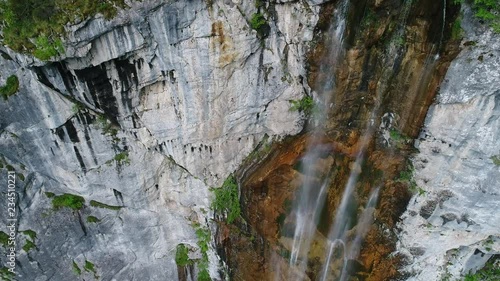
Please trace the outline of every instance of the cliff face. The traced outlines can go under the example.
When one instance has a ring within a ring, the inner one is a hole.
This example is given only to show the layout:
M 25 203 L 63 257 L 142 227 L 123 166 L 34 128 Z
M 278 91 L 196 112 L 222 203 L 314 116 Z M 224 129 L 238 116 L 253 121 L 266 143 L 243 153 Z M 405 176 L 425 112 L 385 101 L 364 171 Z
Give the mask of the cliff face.
M 177 280 L 178 276 L 175 260 L 176 246 L 181 242 L 193 248 L 192 257 L 200 256 L 193 223 L 208 228 L 210 187 L 220 185 L 265 135 L 274 138 L 297 133 L 302 129 L 303 116 L 289 110 L 289 100 L 300 99 L 308 88 L 305 78 L 304 57 L 318 17 L 318 1 L 311 1 L 275 4 L 275 12 L 269 20 L 269 34 L 258 34 L 249 25 L 252 15 L 257 12 L 254 2 L 234 3 L 229 1 L 145 1 L 132 3 L 129 10 L 120 11 L 115 19 L 107 21 L 99 17 L 69 27 L 65 56 L 43 64 L 3 47 L 1 60 L 2 82 L 11 75 L 16 75 L 20 82 L 19 92 L 0 103 L 1 125 L 0 148 L 3 167 L 10 165 L 20 175 L 17 181 L 18 201 L 18 231 L 33 230 L 37 239 L 18 233 L 18 280 L 74 280 L 78 278 L 89 280 L 97 276 L 102 280 Z M 51 202 L 54 198 L 52 192 L 57 196 L 66 193 L 82 196 L 86 205 L 80 211 L 67 208 L 53 209 Z M 210 273 L 214 280 L 221 278 L 217 270 L 219 262 L 209 249 Z M 37 247 L 27 251 L 21 249 L 30 239 Z M 95 273 L 84 269 L 87 260 L 95 265 Z M 2 172 L 2 182 L 6 182 L 6 174 Z M 77 266 L 82 275 L 73 272 Z M 2 203 L 7 196 L 2 192 Z M 2 212 L 2 222 L 7 215 Z
M 408 280 L 420 280 L 451 279 L 473 272 L 482 267 L 487 260 L 500 254 L 499 208 L 500 162 L 499 122 L 500 80 L 497 69 L 500 65 L 499 36 L 480 26 L 472 18 L 473 11 L 465 7 L 462 24 L 465 34 L 462 51 L 449 68 L 435 103 L 431 107 L 422 130 L 416 144 L 418 151 L 411 160 L 415 169 L 415 180 L 421 190 L 420 194 L 413 197 L 400 223 L 402 231 L 399 237 L 399 251 L 408 255 L 408 264 L 405 269 L 414 276 Z
M 199 273 L 205 266 L 212 280 L 226 280 L 226 274 L 237 280 L 316 280 L 321 272 L 329 230 L 349 179 L 356 177 L 349 213 L 354 215 L 346 235 L 350 240 L 363 228 L 358 215 L 371 208 L 374 215 L 358 257 L 349 260 L 349 274 L 360 280 L 386 280 L 390 278 L 439 280 L 450 274 L 456 277 L 483 264 L 486 258 L 498 253 L 498 195 L 500 151 L 498 132 L 498 38 L 471 23 L 469 10 L 465 10 L 466 45 L 446 75 L 447 68 L 458 53 L 459 40 L 451 35 L 460 8 L 449 1 L 405 1 L 385 0 L 339 1 L 168 1 L 152 0 L 129 3 L 130 9 L 120 11 L 113 20 L 98 17 L 67 27 L 66 54 L 45 63 L 0 47 L 1 86 L 14 74 L 19 80 L 19 91 L 0 103 L 0 163 L 3 168 L 16 171 L 18 193 L 17 280 L 204 280 Z M 289 264 L 296 212 L 293 206 L 304 179 L 305 156 L 310 146 L 318 147 L 319 158 L 311 167 L 318 180 L 328 179 L 327 194 L 314 235 L 311 251 L 299 255 L 310 259 L 303 273 Z M 213 197 L 208 188 L 220 186 L 233 171 L 238 183 L 242 215 L 231 224 L 209 208 Z M 290 110 L 291 101 L 300 99 L 308 94 L 328 108 L 321 122 L 307 122 L 305 114 Z M 415 151 L 412 139 L 418 136 L 425 118 L 425 126 L 416 143 L 419 152 L 413 155 L 415 187 L 406 159 Z M 340 275 L 341 254 L 330 264 L 333 279 Z M 380 186 L 377 208 L 366 205 L 372 191 Z M 266 21 L 257 28 L 253 15 L 263 15 Z M 346 2 L 344 22 L 334 20 Z M 312 133 L 318 124 L 326 129 L 319 136 Z M 343 41 L 331 43 L 343 27 Z M 75 206 L 78 196 L 85 200 L 83 207 Z M 0 247 L 3 265 L 7 248 Z M 7 221 L 7 212 L 0 212 L 1 221 Z M 6 202 L 7 193 L 1 192 L 0 201 Z M 0 181 L 7 182 L 5 169 Z

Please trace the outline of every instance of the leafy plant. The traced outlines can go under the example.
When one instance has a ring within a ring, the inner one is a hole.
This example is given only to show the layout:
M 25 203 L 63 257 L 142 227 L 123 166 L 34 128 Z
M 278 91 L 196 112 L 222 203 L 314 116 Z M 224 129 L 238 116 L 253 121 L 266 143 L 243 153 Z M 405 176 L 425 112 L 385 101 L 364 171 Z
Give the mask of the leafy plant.
M 264 16 L 260 13 L 254 13 L 250 21 L 250 25 L 252 29 L 257 30 L 267 23 L 267 22 Z
M 83 197 L 77 195 L 69 194 L 65 193 L 65 194 L 53 197 L 52 202 L 52 204 L 55 209 L 59 209 L 63 207 L 72 208 L 70 209 L 78 210 L 82 208 L 83 208 L 84 204 L 85 201 Z
M 211 189 L 215 195 L 215 197 L 211 205 L 211 206 L 214 211 L 226 214 L 227 222 L 231 224 L 240 216 L 241 210 L 240 206 L 238 190 L 238 186 L 234 177 L 235 176 L 229 176 L 224 182 L 220 188 L 213 188 Z
M 259 12 L 253 14 L 250 21 L 250 25 L 252 29 L 256 30 L 260 38 L 268 37 L 267 36 L 270 28 L 268 23 L 265 17 Z
M 193 264 L 193 260 L 189 259 L 189 258 L 188 254 L 189 250 L 184 244 L 178 244 L 176 248 L 176 253 L 175 260 L 177 265 L 180 266 L 192 265 Z
M 116 211 L 121 209 L 123 207 L 121 206 L 115 206 L 109 205 L 93 200 L 90 201 L 90 206 L 95 207 L 108 209 L 112 210 L 116 210 Z
M 2 99 L 7 100 L 8 98 L 9 97 L 13 95 L 18 91 L 19 87 L 19 81 L 17 76 L 13 75 L 12 75 L 7 78 L 6 83 L 4 86 L 0 87 L 0 95 L 4 98 Z
M 312 113 L 315 106 L 313 99 L 311 96 L 304 96 L 302 99 L 298 100 L 292 100 L 290 101 L 291 105 L 290 111 L 295 111 L 304 112 L 304 114 L 309 115 Z
M 200 226 L 199 224 L 195 225 L 195 233 L 198 239 L 197 243 L 201 251 L 202 257 L 197 263 L 199 268 L 198 277 L 197 281 L 211 281 L 211 279 L 208 270 L 209 262 L 207 253 L 209 249 L 209 245 L 211 240 L 211 233 L 209 229 Z
M 117 163 L 119 165 L 125 164 L 129 165 L 130 164 L 130 160 L 129 157 L 128 152 L 124 151 L 126 152 L 117 153 L 119 154 L 115 155 L 114 159 Z

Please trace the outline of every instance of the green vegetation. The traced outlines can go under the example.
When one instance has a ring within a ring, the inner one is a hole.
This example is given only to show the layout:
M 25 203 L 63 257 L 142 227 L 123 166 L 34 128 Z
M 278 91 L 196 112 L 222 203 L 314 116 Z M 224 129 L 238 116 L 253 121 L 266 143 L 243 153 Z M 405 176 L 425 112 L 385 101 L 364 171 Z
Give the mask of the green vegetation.
M 9 268 L 5 267 L 2 267 L 0 270 L 0 275 L 1 279 L 7 281 L 14 280 L 15 274 L 9 271 Z
M 25 176 L 21 173 L 19 173 L 18 176 L 19 180 L 24 181 L 25 181 Z
M 78 102 L 76 103 L 74 103 L 72 107 L 72 113 L 76 114 L 78 113 L 86 107 L 82 104 Z
M 126 164 L 129 165 L 130 163 L 130 161 L 129 156 L 127 151 L 123 152 L 121 152 L 116 155 L 115 155 L 114 159 L 118 165 Z
M 254 13 L 251 18 L 250 23 L 251 28 L 255 30 L 259 30 L 263 25 L 267 24 L 267 22 L 264 16 L 260 13 Z
M 48 198 L 52 198 L 55 197 L 55 193 L 49 192 L 45 192 L 45 194 Z
M 500 155 L 495 155 L 491 157 L 490 158 L 496 166 L 500 166 Z
M 233 223 L 236 219 L 240 217 L 241 212 L 239 198 L 238 190 L 238 186 L 236 180 L 233 176 L 229 176 L 224 182 L 220 188 L 212 188 L 211 191 L 213 191 L 215 195 L 215 198 L 212 203 L 211 206 L 214 211 L 226 214 L 227 221 L 229 224 Z
M 293 100 L 290 101 L 291 105 L 291 106 L 290 110 L 295 111 L 303 112 L 307 115 L 309 115 L 312 113 L 315 106 L 313 99 L 311 96 L 304 96 L 303 98 L 297 101 Z
M 99 115 L 97 118 L 97 123 L 98 123 L 102 130 L 102 134 L 104 135 L 108 135 L 114 137 L 117 135 L 118 131 L 107 118 L 103 115 Z
M 390 130 L 390 138 L 395 141 L 398 142 L 406 140 L 406 137 L 397 130 L 393 128 L 393 129 Z
M 75 261 L 73 261 L 72 264 L 73 270 L 75 274 L 79 276 L 80 274 L 81 276 L 81 270 Z
M 90 206 L 95 207 L 108 209 L 112 210 L 116 210 L 116 211 L 121 209 L 123 207 L 121 206 L 115 206 L 109 205 L 93 200 L 90 201 Z
M 189 259 L 189 258 L 188 254 L 189 250 L 184 244 L 178 244 L 176 248 L 176 252 L 175 261 L 178 266 L 184 266 L 191 265 L 193 264 L 193 260 Z
M 100 222 L 100 219 L 96 218 L 98 217 L 92 216 L 88 216 L 86 220 L 88 221 L 86 222 L 92 223 L 96 223 Z
M 458 16 L 455 20 L 452 26 L 451 37 L 453 40 L 457 40 L 461 39 L 463 35 L 463 31 L 461 26 L 461 22 L 462 16 Z
M 47 0 L 43 1 L 35 0 L 5 0 L 0 2 L 0 20 L 3 33 L 3 44 L 8 46 L 17 52 L 30 53 L 42 60 L 46 60 L 63 53 L 64 51 L 62 39 L 65 35 L 64 26 L 68 23 L 78 23 L 99 13 L 104 15 L 108 19 L 116 16 L 117 8 L 126 6 L 124 0 L 104 0 L 100 1 L 82 0 Z
M 32 242 L 33 240 L 34 242 L 37 237 L 37 235 L 35 231 L 31 230 L 24 230 L 26 231 L 21 231 L 21 234 L 22 232 L 25 236 L 26 235 L 31 238 Z
M 86 271 L 96 273 L 96 271 L 93 263 L 87 260 L 85 262 L 84 268 Z
M 196 232 L 195 232 L 198 239 L 197 243 L 200 248 L 201 253 L 202 257 L 197 263 L 199 268 L 198 277 L 197 281 L 211 281 L 211 279 L 208 270 L 209 263 L 208 256 L 207 251 L 208 253 L 209 246 L 211 239 L 211 233 L 208 228 L 204 228 L 199 225 L 195 225 Z
M 497 0 L 469 0 L 477 18 L 489 24 L 493 29 L 496 33 L 500 33 L 500 6 Z M 454 4 L 459 4 L 464 3 L 465 0 L 454 0 Z
M 97 274 L 95 267 L 93 263 L 87 260 L 86 259 L 84 267 L 85 271 L 94 273 L 94 278 L 97 279 L 100 277 Z
M 69 194 L 65 193 L 65 194 L 53 197 L 52 202 L 52 204 L 55 209 L 59 209 L 62 207 L 67 207 L 76 210 L 83 208 L 84 204 L 85 201 L 83 197 L 77 195 Z
M 476 272 L 477 273 L 470 273 L 466 275 L 464 281 L 491 281 L 500 280 L 500 266 L 496 261 L 498 260 L 498 256 L 493 257 L 495 258 L 490 258 L 490 260 L 486 263 L 484 267 Z
M 259 37 L 262 38 L 267 37 L 270 28 L 268 23 L 264 16 L 259 12 L 253 14 L 250 21 L 250 25 L 252 29 L 256 30 Z
M 4 100 L 6 100 L 11 96 L 15 94 L 19 89 L 19 80 L 17 76 L 16 75 L 12 75 L 7 78 L 6 83 L 4 86 L 0 87 L 0 96 L 2 96 Z
M 421 195 L 425 194 L 425 190 L 417 186 L 417 184 L 413 177 L 414 169 L 412 165 L 408 163 L 407 169 L 400 172 L 400 174 L 397 180 L 397 181 L 402 182 L 408 185 L 408 187 L 413 193 L 417 193 Z
M 0 231 L 0 244 L 1 244 L 5 247 L 7 247 L 9 238 L 9 235 L 6 233 L 2 231 Z
M 26 240 L 26 243 L 22 248 L 27 254 L 31 249 L 36 248 L 36 245 L 30 240 Z

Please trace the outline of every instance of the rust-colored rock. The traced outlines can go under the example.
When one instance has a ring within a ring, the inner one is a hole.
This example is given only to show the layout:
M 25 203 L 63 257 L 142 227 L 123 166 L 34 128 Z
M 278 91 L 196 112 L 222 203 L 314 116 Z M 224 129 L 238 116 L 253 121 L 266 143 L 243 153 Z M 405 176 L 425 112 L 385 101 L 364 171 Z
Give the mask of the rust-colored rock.
M 349 13 L 349 22 L 346 34 L 346 48 L 340 61 L 332 62 L 325 35 L 332 14 L 338 1 L 329 2 L 323 5 L 315 40 L 316 46 L 308 56 L 309 85 L 324 98 L 328 95 L 333 104 L 325 124 L 326 132 L 319 140 L 311 138 L 311 134 L 305 133 L 275 145 L 270 155 L 257 166 L 243 167 L 240 176 L 243 219 L 231 227 L 221 223 L 219 240 L 235 280 L 290 280 L 294 278 L 282 273 L 295 271 L 288 268 L 289 249 L 286 241 L 293 231 L 294 224 L 291 206 L 302 180 L 301 171 L 298 167 L 308 145 L 320 145 L 324 149 L 322 157 L 314 167 L 320 177 L 328 177 L 330 184 L 325 205 L 309 256 L 309 263 L 305 279 L 315 280 L 321 268 L 325 249 L 324 242 L 352 169 L 360 169 L 355 195 L 359 213 L 365 204 L 372 189 L 377 186 L 382 186 L 374 216 L 375 220 L 364 241 L 359 257 L 349 261 L 349 270 L 356 280 L 388 280 L 398 277 L 398 269 L 403 257 L 392 256 L 396 240 L 393 229 L 411 196 L 407 183 L 397 180 L 400 172 L 406 168 L 406 160 L 412 151 L 412 140 L 387 140 L 379 129 L 383 114 L 391 114 L 395 117 L 389 126 L 404 136 L 415 138 L 449 64 L 458 51 L 456 42 L 449 41 L 451 25 L 458 12 L 451 3 L 447 8 L 447 22 L 438 24 L 444 27 L 443 35 L 437 38 L 435 17 L 442 9 L 442 3 L 425 0 L 416 1 L 406 21 L 404 41 L 395 43 L 400 18 L 401 2 L 390 0 L 367 0 L 354 3 L 356 10 Z M 364 148 L 364 162 L 359 166 L 354 165 L 355 156 Z M 332 78 L 336 81 L 335 88 L 325 90 L 318 88 Z M 321 63 L 325 63 L 338 66 L 321 72 Z M 363 137 L 370 123 L 374 122 L 368 138 Z M 398 52 L 390 53 L 391 46 L 399 48 Z M 347 234 L 351 237 L 355 234 L 355 226 Z M 278 275 L 277 266 L 282 269 Z M 369 14 L 377 20 L 369 19 Z

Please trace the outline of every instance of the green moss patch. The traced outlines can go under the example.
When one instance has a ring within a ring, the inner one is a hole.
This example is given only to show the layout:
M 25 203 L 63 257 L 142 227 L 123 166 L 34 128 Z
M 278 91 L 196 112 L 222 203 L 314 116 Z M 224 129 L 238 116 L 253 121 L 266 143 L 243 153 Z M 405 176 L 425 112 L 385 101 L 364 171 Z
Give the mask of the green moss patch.
M 65 193 L 65 194 L 53 197 L 52 202 L 52 204 L 55 209 L 59 209 L 63 207 L 72 208 L 70 209 L 78 210 L 83 208 L 85 201 L 83 197 L 77 195 L 69 194 Z
M 94 216 L 88 216 L 86 220 L 88 221 L 86 222 L 93 223 L 97 223 L 101 221 L 101 220 Z
M 7 78 L 6 83 L 4 86 L 0 87 L 0 97 L 1 95 L 3 99 L 6 100 L 11 96 L 15 94 L 19 89 L 19 80 L 17 76 L 13 75 L 12 75 Z
M 91 200 L 90 203 L 91 206 L 94 207 L 103 208 L 112 210 L 116 210 L 116 211 L 121 209 L 123 207 L 121 206 L 115 206 L 109 205 L 93 200 Z

